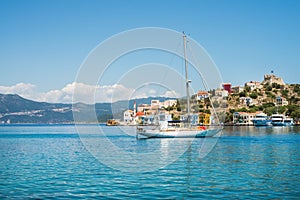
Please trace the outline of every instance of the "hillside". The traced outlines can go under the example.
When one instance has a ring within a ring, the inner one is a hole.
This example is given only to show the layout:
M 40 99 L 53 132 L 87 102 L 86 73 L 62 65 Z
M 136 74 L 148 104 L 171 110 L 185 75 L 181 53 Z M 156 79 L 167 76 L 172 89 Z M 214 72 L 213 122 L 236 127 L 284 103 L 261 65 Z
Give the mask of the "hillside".
M 110 103 L 97 103 L 94 105 L 79 103 L 73 104 L 38 102 L 26 99 L 14 94 L 0 94 L 0 123 L 74 123 L 74 113 L 76 121 L 83 123 L 90 123 L 105 122 L 109 119 L 123 119 L 123 114 L 126 109 L 133 109 L 134 100 L 138 104 L 149 104 L 151 100 L 156 99 L 162 102 L 172 98 L 156 97 L 152 97 L 125 101 L 127 100 Z M 246 85 L 238 90 L 233 90 L 226 96 L 222 98 L 222 102 L 211 102 L 215 105 L 218 104 L 227 109 L 224 123 L 232 124 L 233 113 L 238 112 L 243 112 L 254 113 L 258 111 L 262 111 L 269 115 L 276 113 L 282 113 L 293 118 L 298 122 L 300 115 L 300 84 L 285 84 L 281 79 L 277 82 L 272 82 L 264 81 L 261 83 L 256 82 L 255 88 Z M 211 104 L 205 100 L 195 100 L 196 96 L 192 94 L 192 100 L 191 104 L 192 112 L 197 113 L 211 113 Z M 176 108 L 167 108 L 169 112 L 175 115 L 180 115 Z M 186 101 L 183 99 L 179 99 L 182 108 L 186 107 Z M 97 118 L 95 120 L 95 111 Z
M 230 123 L 232 119 L 232 114 L 235 112 L 246 112 L 253 113 L 257 111 L 262 111 L 269 116 L 278 112 L 294 118 L 294 120 L 298 121 L 300 114 L 300 84 L 282 84 L 274 83 L 264 82 L 260 84 L 255 88 L 252 88 L 246 85 L 243 90 L 238 92 L 233 92 L 229 94 L 227 98 L 228 102 L 228 107 L 227 118 L 226 122 Z
M 18 95 L 14 94 L 0 94 L 0 123 L 47 123 L 74 123 L 73 111 L 76 115 L 76 121 L 83 123 L 90 123 L 105 122 L 109 119 L 114 118 L 118 119 L 122 119 L 124 111 L 128 109 L 132 109 L 135 100 L 139 104 L 143 104 L 151 102 L 152 99 L 158 99 L 161 101 L 171 98 L 157 97 L 152 97 L 127 101 L 120 101 L 112 103 L 97 103 L 94 105 L 85 104 L 81 103 L 71 104 L 54 103 L 38 102 L 30 100 L 23 98 Z M 97 120 L 95 121 L 95 117 L 94 111 L 96 112 Z
M 53 104 L 42 102 L 37 102 L 23 98 L 18 95 L 12 94 L 0 94 L 0 113 L 22 112 L 24 112 L 34 110 L 43 110 L 41 109 L 47 110 L 56 108 L 60 108 L 65 107 L 65 104 Z
M 61 122 L 70 123 L 73 119 L 71 109 L 71 105 L 65 104 L 54 104 L 42 102 L 37 102 L 23 98 L 18 95 L 12 94 L 0 94 L 0 122 L 5 123 L 3 122 L 20 123 L 63 123 Z

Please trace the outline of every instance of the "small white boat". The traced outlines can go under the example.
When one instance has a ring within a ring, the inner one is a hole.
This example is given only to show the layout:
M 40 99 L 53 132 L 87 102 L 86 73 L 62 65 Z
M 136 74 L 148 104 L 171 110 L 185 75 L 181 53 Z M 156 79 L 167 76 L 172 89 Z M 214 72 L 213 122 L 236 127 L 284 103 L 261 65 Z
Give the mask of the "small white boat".
M 272 124 L 271 122 L 273 121 L 269 119 L 267 115 L 268 114 L 262 113 L 258 113 L 260 114 L 256 114 L 255 116 L 256 117 L 252 119 L 252 121 L 255 127 L 256 126 L 271 126 Z
M 290 126 L 294 124 L 293 119 L 291 118 L 287 118 L 285 115 L 281 114 L 273 114 L 271 117 L 271 122 L 273 126 Z

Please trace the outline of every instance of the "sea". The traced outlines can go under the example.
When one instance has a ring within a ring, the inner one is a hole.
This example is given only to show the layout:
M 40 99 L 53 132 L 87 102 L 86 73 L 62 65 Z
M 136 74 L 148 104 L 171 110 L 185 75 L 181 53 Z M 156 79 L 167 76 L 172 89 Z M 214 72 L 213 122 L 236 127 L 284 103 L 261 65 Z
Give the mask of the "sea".
M 249 126 L 233 127 L 225 127 L 222 134 L 217 138 L 179 139 L 136 139 L 135 127 L 109 127 L 101 125 L 0 125 L 0 199 L 300 199 L 300 126 L 284 127 L 253 127 Z

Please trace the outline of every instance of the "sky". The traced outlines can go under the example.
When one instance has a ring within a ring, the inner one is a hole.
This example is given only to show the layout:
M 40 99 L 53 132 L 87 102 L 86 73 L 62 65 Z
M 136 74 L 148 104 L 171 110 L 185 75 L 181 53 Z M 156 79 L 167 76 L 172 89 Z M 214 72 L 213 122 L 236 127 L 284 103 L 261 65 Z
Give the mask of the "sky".
M 68 103 L 72 101 L 72 93 L 77 83 L 76 78 L 82 64 L 95 47 L 112 36 L 131 29 L 147 27 L 158 27 L 170 29 L 180 32 L 185 31 L 191 38 L 199 43 L 211 57 L 218 68 L 224 82 L 229 82 L 233 85 L 241 85 L 249 81 L 263 81 L 263 74 L 268 74 L 273 70 L 276 75 L 282 77 L 287 84 L 299 83 L 300 27 L 300 1 L 296 0 L 191 0 L 187 1 L 167 0 L 126 0 L 31 0 L 0 0 L 0 69 L 0 93 L 15 93 L 27 98 L 40 101 Z M 132 92 L 133 88 L 127 88 L 123 85 L 107 81 L 97 86 L 99 93 L 106 94 L 113 90 L 120 94 Z M 84 91 L 93 90 L 93 85 L 81 85 Z M 101 97 L 96 101 L 105 101 L 110 98 L 108 94 Z M 118 100 L 126 97 L 119 95 Z

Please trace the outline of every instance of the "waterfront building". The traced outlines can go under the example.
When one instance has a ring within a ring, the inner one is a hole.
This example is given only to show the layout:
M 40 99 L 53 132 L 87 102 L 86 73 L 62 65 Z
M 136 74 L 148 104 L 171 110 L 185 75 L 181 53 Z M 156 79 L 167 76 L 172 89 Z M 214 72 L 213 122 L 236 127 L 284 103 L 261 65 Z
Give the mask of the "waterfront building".
M 134 102 L 134 110 L 128 110 L 124 111 L 123 116 L 124 124 L 130 125 L 143 124 L 153 124 L 154 122 L 154 116 L 158 114 L 162 107 L 176 106 L 177 100 L 167 100 L 163 102 L 161 102 L 158 100 L 152 100 L 150 105 L 148 104 L 139 104 L 137 108 L 136 107 L 136 102 Z M 170 114 L 164 114 L 166 115 L 168 119 L 172 120 Z
M 211 122 L 211 115 L 207 113 L 200 113 L 199 116 L 199 124 L 205 125 L 209 125 Z
M 172 100 L 167 100 L 163 102 L 161 102 L 161 107 L 166 107 L 164 108 L 175 106 L 177 104 L 177 100 L 174 100 L 170 99 Z
M 191 117 L 191 124 L 194 125 L 198 125 L 199 123 L 199 115 L 197 114 L 193 114 L 189 117 Z
M 151 109 L 158 109 L 162 106 L 161 105 L 159 100 L 151 100 Z
M 141 111 L 138 111 L 134 117 L 133 125 L 134 123 L 134 125 L 137 124 L 143 124 L 145 120 L 145 113 Z
M 236 112 L 234 113 L 233 114 L 233 122 L 234 124 L 243 125 L 253 125 L 252 119 L 254 118 L 257 113 L 253 113 L 241 112 Z
M 137 111 L 140 112 L 144 112 L 148 110 L 151 110 L 151 105 L 145 104 L 139 104 L 137 108 Z
M 134 117 L 133 113 L 134 115 L 134 111 L 130 110 L 126 110 L 123 114 L 123 118 L 125 123 L 128 124 L 133 122 Z

